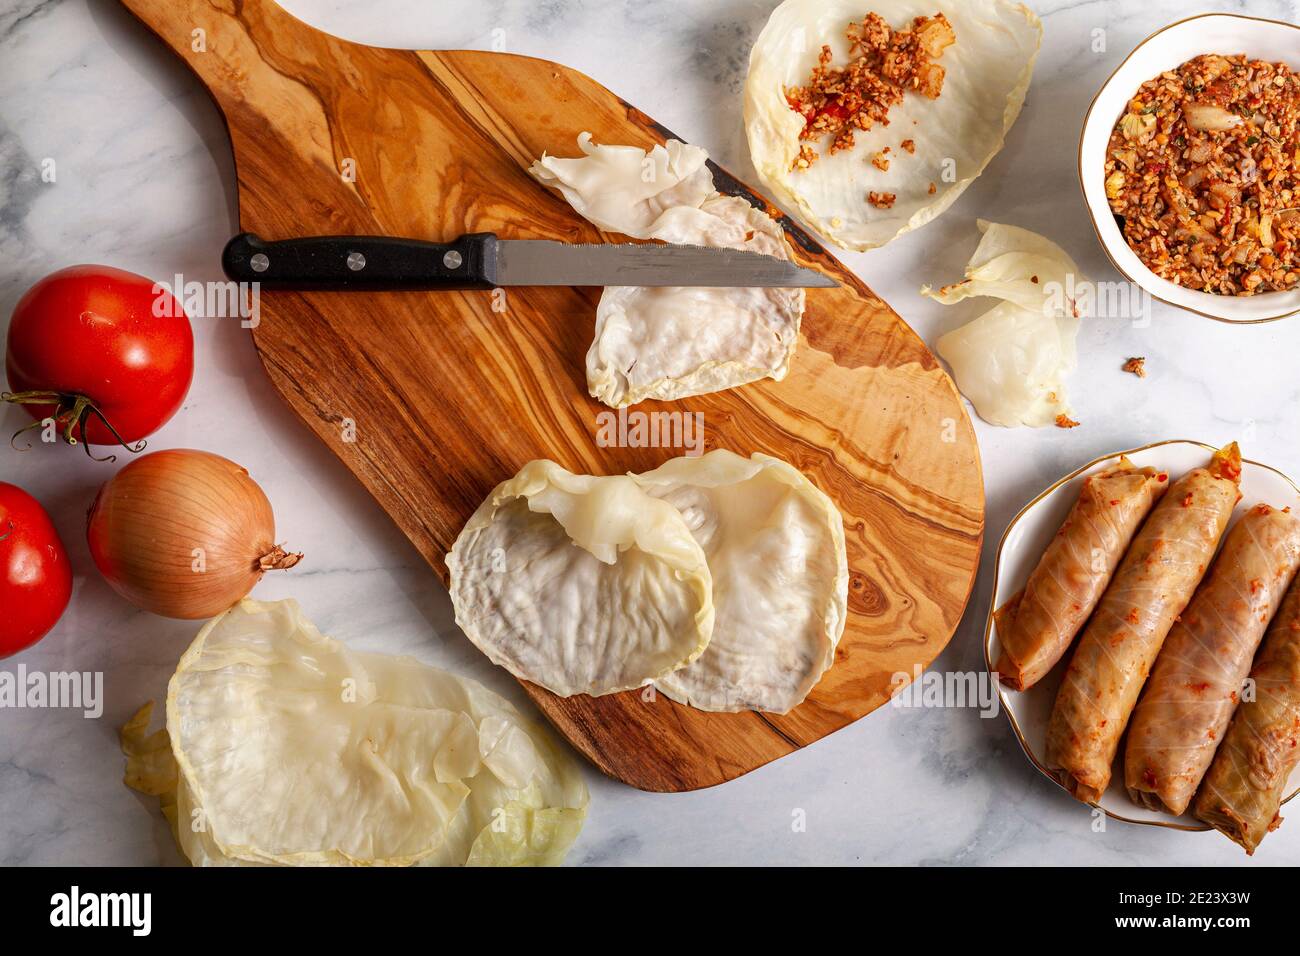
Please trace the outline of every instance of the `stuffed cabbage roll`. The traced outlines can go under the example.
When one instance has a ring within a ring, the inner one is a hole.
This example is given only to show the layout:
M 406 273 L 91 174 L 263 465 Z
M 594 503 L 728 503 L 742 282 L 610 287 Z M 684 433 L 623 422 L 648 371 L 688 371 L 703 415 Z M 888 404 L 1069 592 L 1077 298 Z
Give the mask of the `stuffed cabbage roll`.
M 1081 801 L 1095 803 L 1106 790 L 1119 743 L 1147 675 L 1177 615 L 1185 608 L 1216 551 L 1238 497 L 1240 454 L 1235 442 L 1215 454 L 1208 467 L 1195 469 L 1175 482 L 1138 532 L 1078 642 L 1060 687 L 1049 723 L 1046 744 L 1047 764 L 1056 770 L 1063 785 Z
M 1262 503 L 1245 514 L 1228 533 L 1222 550 L 1187 608 L 1170 630 L 1132 720 L 1125 749 L 1125 776 L 1128 794 L 1138 805 L 1179 815 L 1185 812 L 1212 760 L 1237 705 L 1259 643 L 1300 566 L 1300 518 Z
M 996 613 L 996 622 L 1002 650 L 996 668 L 1003 683 L 1017 690 L 1026 690 L 1039 681 L 1063 656 L 1097 604 L 1137 530 L 1157 500 L 1168 487 L 1168 476 L 1152 468 L 1139 469 L 1124 456 L 1114 467 L 1085 478 L 1079 498 L 1028 579 L 1022 592 Z
M 1282 823 L 1278 810 L 1291 788 L 1287 782 L 1300 759 L 1300 582 L 1293 584 L 1269 628 L 1251 672 L 1253 699 L 1246 698 L 1238 707 L 1194 802 L 1194 815 L 1219 830 L 1251 854 L 1266 835 Z

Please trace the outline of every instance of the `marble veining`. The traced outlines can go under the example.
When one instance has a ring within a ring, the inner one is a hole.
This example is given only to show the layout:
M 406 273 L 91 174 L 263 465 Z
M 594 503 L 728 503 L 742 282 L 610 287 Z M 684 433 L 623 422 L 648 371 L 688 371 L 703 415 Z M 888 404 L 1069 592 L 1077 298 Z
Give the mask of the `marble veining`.
M 1111 823 L 1094 833 L 1089 813 L 1042 779 L 1022 755 L 1004 716 L 981 720 L 974 709 L 886 708 L 817 744 L 719 788 L 683 795 L 646 795 L 588 772 L 593 806 L 571 863 L 1238 864 L 1245 855 L 1222 837 Z M 219 279 L 218 251 L 236 226 L 233 170 L 224 125 L 202 87 L 126 10 L 108 0 L 0 0 L 0 289 L 0 320 L 41 274 L 77 262 L 103 262 L 162 278 Z M 163 698 L 168 676 L 196 628 L 136 612 L 94 573 L 83 538 L 83 511 L 110 470 L 65 447 L 39 446 L 23 454 L 0 448 L 0 477 L 31 489 L 52 513 L 78 571 L 73 604 L 55 632 L 21 658 L 29 669 L 103 671 L 106 697 L 103 719 L 85 721 L 77 711 L 0 710 L 0 864 L 175 864 L 180 862 L 155 803 L 123 788 L 115 730 L 143 700 Z M 1083 324 L 1079 368 L 1070 383 L 1080 429 L 1004 430 L 976 421 L 988 494 L 987 540 L 981 572 L 965 620 L 936 667 L 979 671 L 995 541 L 1024 501 L 1056 478 L 1098 455 L 1164 438 L 1240 439 L 1246 454 L 1300 477 L 1300 380 L 1294 371 L 1300 319 L 1254 327 L 1228 327 L 1154 303 L 1150 325 L 1101 318 Z M 362 489 L 276 398 L 236 322 L 195 322 L 200 362 L 186 408 L 150 444 L 210 449 L 246 465 L 276 505 L 279 536 L 308 556 L 301 568 L 259 585 L 256 597 L 296 597 L 323 631 L 367 649 L 408 654 L 477 678 L 528 708 L 514 681 L 483 659 L 453 625 L 448 598 L 433 574 Z M 776 0 L 646 0 L 629 4 L 582 0 L 440 0 L 284 0 L 288 10 L 320 28 L 357 41 L 399 47 L 500 49 L 554 59 L 588 73 L 752 182 L 739 98 L 751 43 Z M 976 217 L 1015 223 L 1051 235 L 1092 279 L 1117 280 L 1088 223 L 1074 173 L 1080 121 L 1094 92 L 1130 49 L 1152 30 L 1189 14 L 1181 0 L 1057 2 L 1033 2 L 1047 31 L 1024 112 L 989 170 L 939 220 L 874 252 L 841 256 L 928 341 L 979 313 L 978 302 L 947 309 L 918 296 L 919 285 L 956 279 L 977 241 Z M 1300 823 L 1292 822 L 1264 842 L 1252 865 L 1293 863 L 1300 849 Z M 1197 12 L 1223 10 L 1297 22 L 1297 0 L 1201 3 Z M 1131 355 L 1147 356 L 1147 379 L 1119 373 Z M 0 410 L 0 435 L 14 431 L 26 418 Z M 1093 53 L 1098 28 L 1106 50 Z M 53 183 L 40 174 L 53 161 Z

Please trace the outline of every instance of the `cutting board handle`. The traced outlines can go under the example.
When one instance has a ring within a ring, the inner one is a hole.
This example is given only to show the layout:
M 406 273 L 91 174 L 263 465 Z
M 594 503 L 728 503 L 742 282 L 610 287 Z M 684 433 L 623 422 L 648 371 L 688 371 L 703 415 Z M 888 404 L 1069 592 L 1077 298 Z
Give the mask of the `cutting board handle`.
M 209 31 L 218 20 L 253 21 L 263 22 L 287 29 L 313 29 L 287 11 L 275 0 L 120 0 L 135 16 L 152 29 L 179 53 L 193 50 L 193 30 Z
M 264 52 L 253 41 L 254 36 L 276 49 L 289 50 L 326 41 L 343 42 L 324 34 L 295 17 L 273 0 L 121 0 L 122 4 L 186 62 L 210 90 L 223 109 L 234 99 L 241 98 L 251 79 L 244 65 L 265 61 Z

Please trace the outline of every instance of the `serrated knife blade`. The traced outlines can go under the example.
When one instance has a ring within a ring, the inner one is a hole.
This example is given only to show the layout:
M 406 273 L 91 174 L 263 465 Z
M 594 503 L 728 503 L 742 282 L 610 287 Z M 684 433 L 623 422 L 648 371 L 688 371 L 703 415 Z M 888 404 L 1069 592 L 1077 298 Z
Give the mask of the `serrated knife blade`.
M 676 244 L 573 244 L 544 240 L 498 240 L 497 281 L 501 286 L 522 286 L 765 287 L 833 287 L 838 284 L 831 278 L 776 257 L 741 250 Z

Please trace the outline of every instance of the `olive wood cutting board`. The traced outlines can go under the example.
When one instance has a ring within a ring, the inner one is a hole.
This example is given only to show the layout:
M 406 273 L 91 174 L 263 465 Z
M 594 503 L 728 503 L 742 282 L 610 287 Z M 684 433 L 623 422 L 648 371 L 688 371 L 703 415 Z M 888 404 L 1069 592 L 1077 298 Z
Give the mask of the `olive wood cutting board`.
M 788 377 L 671 403 L 645 402 L 638 410 L 702 412 L 707 446 L 768 453 L 791 462 L 835 500 L 844 516 L 850 575 L 849 614 L 834 665 L 803 704 L 787 715 L 705 713 L 644 691 L 562 699 L 525 682 L 527 691 L 562 734 L 605 773 L 647 791 L 680 791 L 720 784 L 815 741 L 878 708 L 898 685 L 893 677 L 929 664 L 949 641 L 971 592 L 982 540 L 984 499 L 976 439 L 954 385 L 921 340 L 889 307 L 789 218 L 779 218 L 800 262 L 836 277 L 839 289 L 809 289 L 799 344 Z M 548 61 L 496 52 L 390 50 L 349 43 L 309 27 L 269 0 L 123 0 L 124 4 L 186 62 L 207 87 L 228 124 L 237 172 L 240 228 L 273 240 L 305 235 L 387 235 L 444 241 L 472 231 L 573 242 L 627 240 L 602 234 L 525 173 L 541 152 L 575 156 L 577 134 L 590 130 L 597 142 L 647 147 L 671 137 L 671 132 L 583 74 Z M 487 492 L 533 458 L 551 458 L 575 472 L 606 474 L 651 469 L 681 449 L 602 447 L 596 440 L 602 406 L 586 394 L 584 364 L 600 289 L 551 288 L 437 293 L 263 292 L 253 340 L 267 374 L 289 405 L 360 480 L 445 581 L 444 555 Z M 778 209 L 716 166 L 716 186 L 778 216 Z

